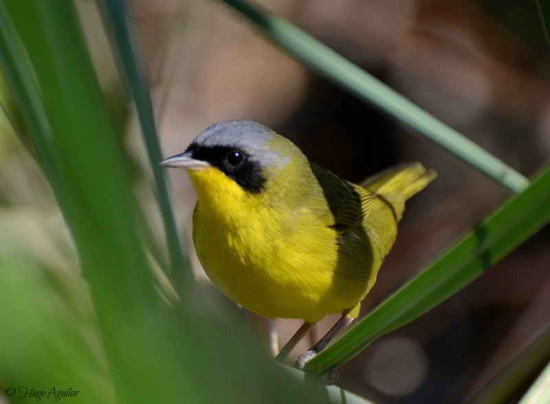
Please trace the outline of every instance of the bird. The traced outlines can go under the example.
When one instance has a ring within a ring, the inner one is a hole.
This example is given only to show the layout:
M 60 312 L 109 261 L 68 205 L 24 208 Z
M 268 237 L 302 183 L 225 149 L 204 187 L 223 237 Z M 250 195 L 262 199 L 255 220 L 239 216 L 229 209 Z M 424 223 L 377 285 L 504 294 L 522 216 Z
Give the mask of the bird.
M 328 315 L 339 314 L 340 318 L 327 334 L 300 357 L 300 367 L 326 347 L 338 332 L 358 316 L 361 303 L 375 283 L 382 262 L 394 243 L 407 200 L 423 189 L 436 177 L 436 173 L 419 163 L 403 164 L 384 171 L 358 185 L 345 180 L 310 161 L 294 143 L 262 124 L 248 120 L 233 120 L 215 123 L 198 134 L 185 151 L 161 161 L 162 167 L 185 168 L 199 197 L 193 215 L 193 240 L 198 258 L 208 277 L 229 298 L 249 311 L 264 317 L 301 319 L 305 322 L 276 357 L 283 360 L 313 325 Z

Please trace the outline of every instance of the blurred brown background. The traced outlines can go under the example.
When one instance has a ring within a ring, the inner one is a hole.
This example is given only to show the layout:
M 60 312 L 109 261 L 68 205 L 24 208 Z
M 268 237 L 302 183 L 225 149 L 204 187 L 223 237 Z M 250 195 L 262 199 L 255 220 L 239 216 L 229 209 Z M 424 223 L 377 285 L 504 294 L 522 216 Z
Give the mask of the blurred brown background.
M 246 118 L 259 121 L 294 140 L 312 160 L 347 179 L 358 181 L 396 163 L 418 160 L 440 172 L 439 180 L 410 202 L 396 245 L 381 271 L 378 282 L 364 304 L 364 310 L 370 310 L 503 201 L 510 193 L 426 140 L 297 63 L 258 35 L 244 20 L 220 2 L 196 0 L 134 0 L 144 58 L 147 63 L 165 155 L 180 152 L 201 129 L 219 120 Z M 290 20 L 523 173 L 530 176 L 542 166 L 550 154 L 550 96 L 548 44 L 535 1 L 517 0 L 263 0 L 260 4 Z M 463 403 L 550 324 L 550 234 L 547 228 L 496 267 L 442 305 L 411 324 L 377 341 L 342 370 L 342 385 L 379 403 Z M 116 95 L 121 91 L 104 38 L 94 30 L 98 19 L 93 2 L 83 0 L 80 9 L 106 89 Z M 188 234 L 195 195 L 184 173 L 171 172 L 180 221 Z M 277 325 L 283 343 L 299 325 L 299 321 L 281 320 Z M 318 335 L 330 325 L 329 320 L 317 330 Z

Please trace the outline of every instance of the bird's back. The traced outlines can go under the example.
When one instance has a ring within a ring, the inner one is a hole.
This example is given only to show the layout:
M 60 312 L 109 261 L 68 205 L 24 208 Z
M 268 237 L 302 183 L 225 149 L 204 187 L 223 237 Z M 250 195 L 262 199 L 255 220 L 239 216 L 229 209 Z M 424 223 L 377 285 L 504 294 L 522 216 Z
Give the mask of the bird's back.
M 348 283 L 363 283 L 363 298 L 375 283 L 378 271 L 384 258 L 392 247 L 396 237 L 398 224 L 403 214 L 406 200 L 422 190 L 435 176 L 435 172 L 425 169 L 421 163 L 412 163 L 394 167 L 364 181 L 361 186 L 352 184 L 313 164 L 312 169 L 327 199 L 334 221 L 333 227 L 338 233 L 337 239 L 339 255 L 335 278 L 344 285 Z M 359 305 L 351 312 L 352 316 L 358 314 Z M 341 293 L 345 293 L 345 286 Z

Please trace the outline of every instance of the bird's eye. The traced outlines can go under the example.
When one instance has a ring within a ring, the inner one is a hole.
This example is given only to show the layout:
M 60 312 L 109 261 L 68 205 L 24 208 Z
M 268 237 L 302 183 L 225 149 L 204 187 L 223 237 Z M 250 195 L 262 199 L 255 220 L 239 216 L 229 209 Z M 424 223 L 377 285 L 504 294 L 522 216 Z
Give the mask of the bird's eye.
M 238 166 L 242 165 L 245 160 L 245 155 L 241 152 L 236 150 L 232 150 L 227 154 L 226 159 L 227 162 L 230 167 L 235 168 L 240 167 Z

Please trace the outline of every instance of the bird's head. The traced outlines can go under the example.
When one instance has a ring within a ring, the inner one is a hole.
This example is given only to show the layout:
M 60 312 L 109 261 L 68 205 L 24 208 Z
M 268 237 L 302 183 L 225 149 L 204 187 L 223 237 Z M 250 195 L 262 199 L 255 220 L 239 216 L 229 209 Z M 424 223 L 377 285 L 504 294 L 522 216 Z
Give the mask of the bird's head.
M 218 122 L 207 128 L 198 135 L 184 152 L 166 159 L 161 164 L 165 167 L 186 168 L 197 191 L 200 199 L 216 200 L 221 205 L 230 199 L 263 198 L 268 194 L 272 197 L 284 195 L 287 187 L 299 187 L 302 181 L 307 181 L 309 166 L 307 159 L 292 142 L 259 123 L 245 120 Z

